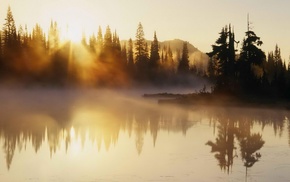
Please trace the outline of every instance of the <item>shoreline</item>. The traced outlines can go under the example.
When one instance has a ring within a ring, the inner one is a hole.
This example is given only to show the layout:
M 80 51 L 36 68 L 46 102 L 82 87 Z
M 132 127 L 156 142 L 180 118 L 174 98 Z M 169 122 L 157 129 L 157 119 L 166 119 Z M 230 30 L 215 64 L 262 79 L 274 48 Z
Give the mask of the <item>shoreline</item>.
M 144 94 L 143 97 L 146 98 L 150 98 L 157 99 L 158 103 L 162 105 L 168 104 L 188 106 L 194 106 L 198 105 L 203 106 L 209 106 L 232 107 L 241 107 L 262 108 L 268 108 L 283 109 L 290 110 L 290 102 L 286 100 L 279 98 L 268 97 L 268 98 L 263 97 L 243 96 L 236 96 L 219 94 L 203 93 L 182 94 L 162 93 L 158 93 L 154 94 Z

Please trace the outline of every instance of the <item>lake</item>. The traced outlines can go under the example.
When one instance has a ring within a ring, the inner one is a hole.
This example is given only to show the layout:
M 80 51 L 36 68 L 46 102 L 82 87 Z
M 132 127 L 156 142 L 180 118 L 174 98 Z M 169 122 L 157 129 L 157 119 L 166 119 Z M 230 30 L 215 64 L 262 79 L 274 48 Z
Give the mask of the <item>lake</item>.
M 34 89 L 1 89 L 0 97 L 0 181 L 11 182 L 32 182 L 37 181 L 58 182 L 71 181 L 75 182 L 94 181 L 194 181 L 285 181 L 290 180 L 290 112 L 282 110 L 250 108 L 229 108 L 192 106 L 188 107 L 168 105 L 158 105 L 157 100 L 141 98 L 142 92 L 125 90 L 113 91 L 104 90 Z

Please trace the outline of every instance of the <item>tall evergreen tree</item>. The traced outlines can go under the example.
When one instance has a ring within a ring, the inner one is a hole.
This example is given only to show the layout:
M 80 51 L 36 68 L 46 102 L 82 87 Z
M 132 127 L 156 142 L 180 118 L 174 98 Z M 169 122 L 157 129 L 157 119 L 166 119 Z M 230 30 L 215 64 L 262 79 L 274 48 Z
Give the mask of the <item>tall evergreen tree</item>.
M 131 73 L 133 73 L 134 69 L 134 59 L 133 46 L 133 42 L 131 38 L 130 38 L 128 42 L 128 53 L 127 58 L 128 56 L 128 61 L 127 65 L 128 63 L 128 68 Z
M 104 35 L 104 49 L 107 50 L 112 48 L 112 34 L 109 26 L 107 26 L 106 31 Z
M 121 50 L 121 54 L 123 65 L 127 66 L 127 48 L 126 43 L 124 43 Z
M 102 30 L 100 26 L 99 27 L 97 37 L 97 51 L 100 52 L 102 51 L 103 45 L 103 39 Z
M 168 48 L 167 53 L 168 51 L 168 61 L 167 59 L 168 63 L 170 72 L 173 73 L 175 72 L 175 65 L 173 57 L 173 53 L 169 44 Z
M 136 38 L 135 47 L 136 52 L 135 53 L 136 59 L 136 63 L 139 64 L 142 62 L 146 62 L 148 58 L 148 56 L 147 58 L 148 53 L 146 49 L 146 41 L 144 37 L 144 34 L 143 27 L 141 23 L 139 23 L 136 34 Z
M 50 53 L 53 53 L 59 49 L 60 40 L 59 29 L 56 21 L 51 21 L 50 28 L 49 27 L 48 41 L 48 45 Z
M 128 63 L 134 64 L 134 57 L 133 46 L 133 42 L 131 38 L 130 38 L 128 42 L 128 57 L 127 55 L 128 59 Z
M 274 58 L 273 52 L 272 51 L 268 53 L 266 66 L 264 67 L 266 67 L 266 71 L 268 78 L 267 78 L 269 83 L 271 84 L 275 78 L 275 67 L 276 69 Z
M 39 24 L 36 24 L 32 31 L 32 36 L 33 46 L 36 47 L 44 49 L 46 49 L 46 40 L 45 35 L 42 29 Z
M 113 35 L 112 42 L 113 48 L 118 51 L 121 51 L 121 46 L 119 38 L 119 35 L 118 37 L 116 30 Z
M 252 31 L 247 31 L 246 33 L 246 37 L 243 42 L 243 46 L 240 54 L 241 60 L 245 61 L 246 62 L 250 65 L 252 64 L 255 65 L 261 65 L 262 63 L 265 59 L 265 54 L 262 50 L 258 48 L 259 45 L 260 47 L 263 43 L 257 35 Z
M 239 64 L 239 72 L 241 84 L 244 91 L 244 92 L 248 93 L 259 94 L 260 92 L 259 88 L 261 84 L 260 80 L 263 75 L 257 73 L 263 72 L 262 68 L 262 64 L 265 60 L 266 57 L 264 52 L 259 48 L 257 48 L 263 44 L 263 43 L 260 39 L 253 31 L 249 30 L 246 32 L 246 36 L 243 41 L 243 45 L 240 53 Z
M 156 70 L 158 68 L 159 60 L 160 62 L 159 48 L 159 44 L 156 34 L 156 32 L 154 32 L 154 38 L 151 44 L 150 57 L 149 62 L 150 60 L 149 65 L 151 70 Z
M 220 37 L 216 40 L 215 45 L 212 45 L 212 52 L 208 53 L 207 53 L 210 58 L 211 63 L 207 66 L 212 66 L 209 69 L 211 76 L 216 75 L 217 77 L 215 90 L 218 91 L 222 91 L 233 92 L 235 88 L 234 84 L 235 80 L 236 73 L 235 64 L 236 64 L 235 57 L 236 57 L 235 52 L 236 51 L 234 46 L 235 40 L 235 36 L 233 31 L 232 30 L 231 25 L 229 25 L 229 29 L 226 25 L 220 32 Z
M 3 27 L 2 36 L 2 43 L 3 47 L 4 55 L 11 54 L 11 50 L 13 53 L 13 49 L 17 46 L 17 33 L 15 23 L 12 12 L 10 7 L 9 5 L 7 12 L 6 19 L 5 17 L 5 22 Z
M 185 74 L 189 72 L 189 59 L 187 42 L 184 42 L 183 44 L 183 48 L 181 58 L 179 62 L 178 69 L 178 73 L 180 73 Z
M 137 65 L 138 76 L 141 78 L 139 79 L 144 79 L 147 77 L 148 69 L 148 46 L 144 37 L 144 33 L 142 24 L 140 23 L 139 22 L 136 34 L 135 51 L 136 67 Z
M 281 55 L 281 51 L 277 44 L 276 43 L 275 49 L 273 54 L 272 52 L 272 57 L 274 64 L 274 75 L 272 85 L 272 87 L 274 87 L 279 95 L 280 96 L 281 96 L 285 95 L 286 79 L 286 67 L 282 60 Z
M 95 53 L 96 53 L 97 45 L 97 40 L 94 34 L 89 38 L 89 46 L 92 52 Z

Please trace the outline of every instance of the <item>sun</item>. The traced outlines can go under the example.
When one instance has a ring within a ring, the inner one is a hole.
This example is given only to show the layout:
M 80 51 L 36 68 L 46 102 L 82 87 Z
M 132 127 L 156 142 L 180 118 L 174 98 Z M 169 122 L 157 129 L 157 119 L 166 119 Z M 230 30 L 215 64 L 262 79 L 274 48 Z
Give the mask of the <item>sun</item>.
M 86 15 L 82 9 L 76 7 L 72 7 L 66 8 L 62 10 L 55 14 L 55 19 L 59 26 L 60 30 L 60 38 L 64 41 L 71 41 L 77 43 L 81 42 L 83 35 L 87 30 L 87 26 L 86 25 L 90 20 L 89 16 Z
M 80 43 L 82 39 L 83 35 L 83 33 L 82 29 L 80 25 L 72 24 L 68 24 L 64 27 L 66 28 L 62 28 L 61 35 L 61 36 L 64 42 L 65 41 L 71 41 L 75 43 Z

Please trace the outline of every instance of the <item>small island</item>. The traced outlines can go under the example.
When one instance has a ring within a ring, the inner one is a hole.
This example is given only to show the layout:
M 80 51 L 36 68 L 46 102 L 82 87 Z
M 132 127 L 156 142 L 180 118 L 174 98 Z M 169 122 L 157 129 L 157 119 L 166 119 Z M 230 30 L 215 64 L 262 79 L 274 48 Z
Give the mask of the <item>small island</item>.
M 274 52 L 269 52 L 267 57 L 260 47 L 263 43 L 257 35 L 249 27 L 242 45 L 241 51 L 237 55 L 237 51 L 235 44 L 240 43 L 235 39 L 235 35 L 230 25 L 224 27 L 220 33 L 220 36 L 212 47 L 212 52 L 207 53 L 209 60 L 207 75 L 213 86 L 209 92 L 206 88 L 206 86 L 198 92 L 187 94 L 174 94 L 168 93 L 144 94 L 144 97 L 159 97 L 158 104 L 203 105 L 220 106 L 273 108 L 290 109 L 290 67 L 286 68 L 285 61 L 282 61 L 280 48 L 276 45 Z M 182 74 L 187 75 L 186 69 L 184 69 Z

